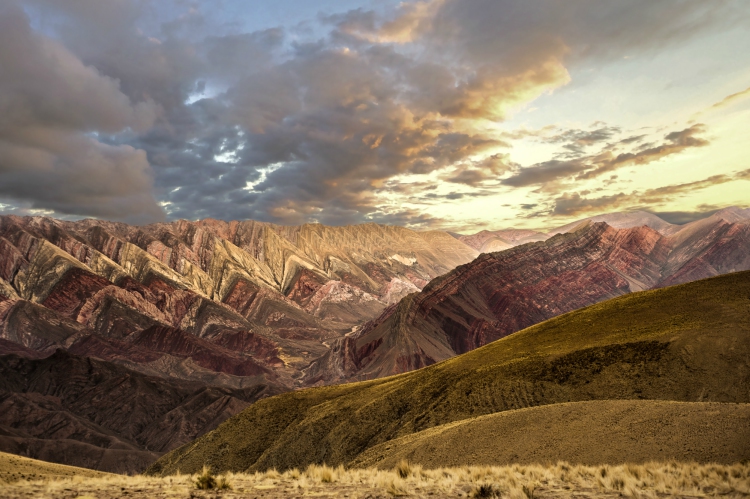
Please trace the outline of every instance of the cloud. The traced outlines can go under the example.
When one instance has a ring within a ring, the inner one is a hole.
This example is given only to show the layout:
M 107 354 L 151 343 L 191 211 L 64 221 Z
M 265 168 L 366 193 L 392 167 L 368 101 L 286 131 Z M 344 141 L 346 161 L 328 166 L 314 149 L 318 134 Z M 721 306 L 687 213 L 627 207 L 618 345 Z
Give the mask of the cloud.
M 404 2 L 399 5 L 394 15 L 387 19 L 379 19 L 374 11 L 366 11 L 362 9 L 353 10 L 343 14 L 338 14 L 322 17 L 327 22 L 336 25 L 340 32 L 372 43 L 406 43 L 413 42 L 427 31 L 436 12 L 445 4 L 445 0 L 427 0 L 408 3 Z
M 112 134 L 126 130 L 138 133 L 147 130 L 156 120 L 157 106 L 149 100 L 134 102 L 121 92 L 117 81 L 86 65 L 58 42 L 34 33 L 24 12 L 12 3 L 4 2 L 0 4 L 0 100 L 0 198 L 24 204 L 35 209 L 52 210 L 56 213 L 102 217 L 138 222 L 161 220 L 165 215 L 154 199 L 152 189 L 153 177 L 145 153 L 127 145 L 110 145 L 96 139 L 101 134 Z
M 441 178 L 448 182 L 462 184 L 473 187 L 478 187 L 490 183 L 497 183 L 499 177 L 511 169 L 512 165 L 508 154 L 504 154 L 496 153 L 481 160 L 460 164 L 453 170 L 444 174 Z
M 525 104 L 570 82 L 570 69 L 584 61 L 619 60 L 625 51 L 654 50 L 708 27 L 736 12 L 734 1 L 708 5 L 698 0 L 634 0 L 626 5 L 617 1 L 579 0 L 552 2 L 537 0 L 431 0 L 405 3 L 395 10 L 372 11 L 360 9 L 322 18 L 312 29 L 271 27 L 251 33 L 216 15 L 215 4 L 203 1 L 150 2 L 139 0 L 18 0 L 46 33 L 33 32 L 25 15 L 8 0 L 0 0 L 3 6 L 0 54 L 4 71 L 0 75 L 0 195 L 59 213 L 136 220 L 183 218 L 255 219 L 291 224 L 315 221 L 333 224 L 412 219 L 421 224 L 442 222 L 410 212 L 389 210 L 382 195 L 394 193 L 393 180 L 430 174 L 468 190 L 497 184 L 508 171 L 516 172 L 501 182 L 507 186 L 527 186 L 565 178 L 597 176 L 625 165 L 643 164 L 700 144 L 700 128 L 665 138 L 664 144 L 625 154 L 590 155 L 587 150 L 612 139 L 613 127 L 571 132 L 559 142 L 573 155 L 520 170 L 502 155 L 512 137 L 492 127 Z M 52 195 L 33 185 L 60 185 Z M 469 192 L 455 191 L 444 196 L 469 196 Z M 552 129 L 527 132 L 549 135 Z
M 610 140 L 612 137 L 621 132 L 620 127 L 612 127 L 606 126 L 593 130 L 567 130 L 563 132 L 544 139 L 544 142 L 555 144 L 563 143 L 563 148 L 568 151 L 567 155 L 582 155 L 588 147 Z
M 711 109 L 718 109 L 728 107 L 732 105 L 736 102 L 744 99 L 750 96 L 750 87 L 742 91 L 729 95 L 719 102 L 716 103 L 711 106 Z
M 694 114 L 691 119 L 694 120 L 707 113 L 718 110 L 730 107 L 743 100 L 750 97 L 750 87 L 746 89 L 729 95 L 720 101 L 715 103 L 708 108 Z
M 642 165 L 656 161 L 670 155 L 679 153 L 689 148 L 702 147 L 709 145 L 709 141 L 695 135 L 705 133 L 706 127 L 702 124 L 696 124 L 686 129 L 669 133 L 665 136 L 666 142 L 654 147 L 647 148 L 634 153 L 623 153 L 615 155 L 612 151 L 606 151 L 591 160 L 591 163 L 594 167 L 578 175 L 577 179 L 587 179 L 599 176 L 625 166 Z
M 565 193 L 554 200 L 554 205 L 550 214 L 554 216 L 581 216 L 592 213 L 612 211 L 624 208 L 633 209 L 639 207 L 657 206 L 673 200 L 677 197 L 688 193 L 737 180 L 745 179 L 750 170 L 745 170 L 733 175 L 714 175 L 701 180 L 677 184 L 641 191 L 635 191 L 629 194 L 621 193 L 591 198 L 582 197 L 581 193 Z
M 659 145 L 646 148 L 637 152 L 619 153 L 614 152 L 614 147 L 608 147 L 597 155 L 580 157 L 567 160 L 551 160 L 528 167 L 518 169 L 514 174 L 500 181 L 504 185 L 518 187 L 537 185 L 567 179 L 584 180 L 594 178 L 626 166 L 643 165 L 651 163 L 670 155 L 677 154 L 689 148 L 702 147 L 709 144 L 708 140 L 695 136 L 706 132 L 706 127 L 700 123 L 686 129 L 669 133 L 664 137 L 665 141 Z

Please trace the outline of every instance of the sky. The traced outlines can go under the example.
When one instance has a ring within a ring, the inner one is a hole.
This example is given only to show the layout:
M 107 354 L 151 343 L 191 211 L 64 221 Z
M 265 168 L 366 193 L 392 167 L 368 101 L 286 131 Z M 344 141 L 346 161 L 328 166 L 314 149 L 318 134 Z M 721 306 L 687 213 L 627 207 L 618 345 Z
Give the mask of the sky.
M 372 222 L 467 233 L 508 227 L 546 229 L 603 212 L 647 210 L 675 223 L 686 223 L 729 205 L 750 206 L 750 6 L 746 0 L 427 0 L 421 1 L 313 0 L 0 0 L 0 214 L 47 215 L 64 219 L 97 218 L 141 224 L 180 219 L 257 220 L 287 225 L 310 223 L 344 225 Z

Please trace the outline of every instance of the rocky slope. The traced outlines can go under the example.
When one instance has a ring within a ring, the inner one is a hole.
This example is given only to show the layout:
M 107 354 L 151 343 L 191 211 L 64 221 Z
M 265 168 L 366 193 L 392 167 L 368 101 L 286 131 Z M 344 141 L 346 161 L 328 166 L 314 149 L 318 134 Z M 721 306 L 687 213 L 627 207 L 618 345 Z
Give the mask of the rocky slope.
M 584 222 L 575 232 L 556 235 L 543 242 L 522 245 L 502 252 L 483 254 L 472 262 L 434 280 L 419 293 L 407 297 L 375 319 L 335 342 L 325 356 L 313 363 L 305 373 L 309 382 L 329 383 L 341 380 L 371 379 L 420 368 L 468 351 L 555 316 L 630 292 L 687 282 L 730 272 L 750 269 L 750 221 L 737 217 L 735 222 L 728 221 L 729 216 L 720 212 L 704 220 L 687 225 L 667 236 L 645 225 L 627 229 L 616 229 L 603 222 Z
M 263 399 L 195 441 L 165 455 L 149 469 L 150 473 L 166 475 L 176 471 L 195 472 L 206 464 L 218 471 L 233 471 L 302 468 L 312 463 L 351 465 L 369 449 L 400 450 L 397 439 L 443 425 L 507 411 L 572 402 L 618 400 L 750 403 L 750 270 L 660 289 L 628 294 L 547 321 L 457 357 L 420 370 L 375 380 L 303 390 Z M 687 409 L 683 418 L 671 419 L 673 435 L 693 433 L 711 417 L 700 409 L 693 420 Z M 628 443 L 634 451 L 633 458 L 649 460 L 635 435 L 613 437 L 613 443 Z M 601 411 L 592 411 L 590 422 L 603 429 L 621 419 L 626 425 L 629 419 L 622 412 L 610 414 L 615 422 L 609 424 Z M 720 427 L 738 439 L 747 435 L 747 412 L 743 410 L 739 422 Z M 660 428 L 659 420 L 671 415 L 643 412 L 643 419 L 653 417 L 649 432 Z M 536 418 L 545 424 L 556 424 L 555 410 L 547 417 Z M 658 456 L 659 447 L 651 447 L 651 460 Z M 704 459 L 721 454 L 720 450 L 698 458 Z M 682 455 L 689 440 L 685 439 L 678 455 Z M 659 443 L 644 435 L 644 443 Z M 521 440 L 508 434 L 511 443 Z M 553 442 L 544 442 L 553 450 Z M 714 446 L 704 440 L 701 445 Z
M 186 221 L 140 227 L 94 220 L 67 222 L 40 217 L 28 218 L 0 216 L 0 365 L 9 376 L 0 376 L 0 404 L 4 409 L 0 428 L 0 449 L 55 461 L 113 471 L 135 471 L 159 455 L 203 433 L 259 398 L 303 385 L 302 370 L 329 350 L 328 342 L 373 317 L 408 293 L 420 290 L 430 279 L 474 258 L 477 252 L 444 232 L 419 233 L 400 228 L 374 225 L 334 228 L 319 226 L 283 227 L 254 222 Z
M 65 222 L 46 218 L 0 217 L 0 362 L 48 362 L 45 373 L 69 369 L 73 359 L 108 367 L 80 392 L 82 399 L 110 383 L 109 379 L 156 380 L 168 391 L 176 389 L 212 394 L 196 398 L 188 410 L 177 396 L 167 410 L 147 416 L 162 426 L 159 434 L 134 429 L 140 414 L 113 428 L 102 428 L 111 407 L 94 405 L 85 413 L 74 412 L 64 399 L 40 405 L 39 397 L 59 397 L 45 389 L 0 378 L 0 398 L 25 410 L 9 411 L 0 434 L 0 449 L 47 459 L 114 470 L 117 462 L 126 470 L 201 434 L 258 398 L 306 386 L 377 377 L 416 369 L 472 349 L 560 313 L 632 291 L 688 281 L 749 267 L 747 211 L 730 209 L 672 231 L 668 237 L 647 227 L 615 229 L 604 224 L 588 224 L 577 232 L 518 246 L 524 240 L 547 239 L 547 235 L 509 229 L 467 240 L 473 247 L 444 232 L 417 232 L 374 224 L 336 228 L 314 225 L 283 227 L 255 222 L 185 221 L 140 227 L 102 221 Z M 197 424 L 169 425 L 171 415 L 185 413 L 184 419 L 200 418 Z M 507 245 L 512 248 L 476 258 L 479 250 Z M 40 429 L 55 427 L 55 432 L 27 429 L 27 418 Z M 620 224 L 641 222 L 641 217 L 619 218 Z
M 192 382 L 144 375 L 119 365 L 92 358 L 80 357 L 58 349 L 54 354 L 46 358 L 33 360 L 13 355 L 0 356 L 0 372 L 4 389 L 0 394 L 0 445 L 11 452 L 26 455 L 37 455 L 53 461 L 62 459 L 79 466 L 113 472 L 138 472 L 162 453 L 185 443 L 210 430 L 260 397 L 276 394 L 281 390 L 259 383 L 245 389 L 229 389 Z

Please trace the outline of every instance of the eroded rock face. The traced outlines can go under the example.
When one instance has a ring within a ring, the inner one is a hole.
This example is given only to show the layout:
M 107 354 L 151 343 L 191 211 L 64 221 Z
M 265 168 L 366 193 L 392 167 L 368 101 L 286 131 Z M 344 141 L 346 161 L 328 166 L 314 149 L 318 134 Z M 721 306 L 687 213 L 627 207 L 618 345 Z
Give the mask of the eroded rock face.
M 534 243 L 495 253 L 485 254 L 433 281 L 420 292 L 409 296 L 354 332 L 336 341 L 329 352 L 305 372 L 310 383 L 327 383 L 344 380 L 369 379 L 403 372 L 434 363 L 468 351 L 555 316 L 630 292 L 686 282 L 725 273 L 750 269 L 750 223 L 739 216 L 731 223 L 724 214 L 719 214 L 683 227 L 677 231 L 655 222 L 667 236 L 647 226 L 617 230 L 603 222 L 586 223 L 573 233 L 555 235 L 543 242 Z
M 406 291 L 419 289 L 434 277 L 472 259 L 477 252 L 444 233 L 418 233 L 404 229 L 373 225 L 336 228 L 319 226 L 283 227 L 254 222 L 186 221 L 142 227 L 92 220 L 66 222 L 40 217 L 28 218 L 0 217 L 0 364 L 6 361 L 25 373 L 22 377 L 0 377 L 0 398 L 9 409 L 0 425 L 0 449 L 64 462 L 77 452 L 89 452 L 89 456 L 69 462 L 114 471 L 135 471 L 148 460 L 209 430 L 257 398 L 304 386 L 303 370 L 329 350 L 329 342 L 376 315 Z M 60 398 L 59 390 L 78 391 L 74 398 Z M 44 385 L 23 384 L 33 378 Z
M 0 217 L 0 364 L 15 375 L 0 376 L 0 399 L 10 407 L 0 425 L 0 449 L 113 471 L 134 471 L 136 464 L 199 435 L 258 398 L 306 386 L 377 377 L 416 369 L 467 351 L 558 314 L 629 292 L 750 268 L 750 234 L 746 211 L 733 209 L 685 226 L 614 228 L 603 223 L 578 225 L 578 232 L 555 236 L 518 230 L 482 233 L 465 244 L 444 231 L 417 232 L 372 224 L 337 228 L 314 225 L 284 227 L 255 222 L 185 221 L 140 227 L 94 220 L 63 222 L 46 218 Z M 641 221 L 641 216 L 613 218 L 619 225 Z M 120 408 L 127 417 L 110 413 L 132 400 L 136 405 Z M 475 257 L 482 251 L 507 247 L 512 248 Z M 65 461 L 80 452 L 90 454 Z
M 3 380 L 3 387 L 0 391 L 0 447 L 13 451 L 19 447 L 34 455 L 34 448 L 49 461 L 69 462 L 68 454 L 71 449 L 89 450 L 89 456 L 77 461 L 98 469 L 119 472 L 137 472 L 149 460 L 181 445 L 210 430 L 260 397 L 279 393 L 278 389 L 259 384 L 247 389 L 231 389 L 207 386 L 203 383 L 147 376 L 109 362 L 77 356 L 59 349 L 45 359 L 28 359 L 13 355 L 0 356 L 0 376 Z M 56 441 L 54 445 L 39 446 L 38 440 Z M 121 460 L 104 459 L 110 453 L 118 455 Z

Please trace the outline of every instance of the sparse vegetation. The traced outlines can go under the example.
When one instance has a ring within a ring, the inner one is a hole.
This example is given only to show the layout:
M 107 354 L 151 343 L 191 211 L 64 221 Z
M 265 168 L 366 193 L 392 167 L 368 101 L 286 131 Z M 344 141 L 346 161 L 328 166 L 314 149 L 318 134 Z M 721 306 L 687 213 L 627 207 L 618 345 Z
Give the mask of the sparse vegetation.
M 750 272 L 739 272 L 679 286 L 631 294 L 557 317 L 450 360 L 415 371 L 383 379 L 295 391 L 259 401 L 240 414 L 225 421 L 215 431 L 165 455 L 149 468 L 148 474 L 169 475 L 178 468 L 196 473 L 210 455 L 217 471 L 304 468 L 322 454 L 329 465 L 370 466 L 381 463 L 356 461 L 371 448 L 382 444 L 384 457 L 400 453 L 392 440 L 442 425 L 534 406 L 544 407 L 576 401 L 639 400 L 717 402 L 749 402 L 744 366 L 750 353 L 750 319 L 747 312 L 750 301 Z M 675 451 L 647 448 L 635 462 L 676 457 L 685 460 L 712 461 L 726 458 L 720 446 L 686 456 L 682 451 L 695 448 L 676 439 Z M 462 461 L 464 454 L 453 452 L 454 462 L 428 462 L 398 455 L 430 467 L 515 462 L 506 460 Z M 628 447 L 612 462 L 628 462 L 632 453 Z M 613 457 L 601 455 L 583 462 L 606 462 Z M 574 458 L 559 454 L 543 457 L 553 460 Z M 747 457 L 738 452 L 728 462 Z M 641 443 L 625 438 L 635 449 Z M 382 464 L 391 469 L 399 461 Z
M 486 499 L 491 498 L 500 497 L 501 495 L 500 491 L 492 484 L 486 483 L 475 486 L 469 495 L 470 497 L 478 499 Z
M 412 472 L 411 466 L 410 466 L 409 462 L 405 460 L 401 460 L 395 468 L 396 473 L 402 478 L 407 478 Z
M 200 474 L 199 473 L 194 482 L 196 489 L 203 490 L 209 490 L 213 489 L 224 490 L 230 490 L 232 487 L 226 475 L 224 475 L 217 477 L 212 474 L 210 467 L 204 466 Z
M 204 466 L 201 473 L 197 477 L 195 481 L 195 487 L 200 490 L 207 490 L 216 488 L 217 483 L 215 478 L 211 472 L 209 467 Z
M 262 472 L 213 476 L 208 468 L 197 475 L 180 475 L 160 477 L 109 475 L 98 477 L 53 478 L 48 480 L 18 481 L 3 485 L 3 499 L 38 497 L 49 499 L 62 499 L 75 494 L 79 497 L 151 499 L 215 497 L 224 480 L 233 487 L 220 494 L 223 499 L 262 497 L 272 499 L 300 496 L 333 497 L 418 497 L 445 498 L 449 497 L 530 499 L 536 497 L 565 497 L 573 495 L 581 498 L 614 497 L 618 496 L 652 498 L 672 496 L 704 497 L 708 496 L 743 497 L 750 495 L 750 463 L 722 465 L 669 462 L 638 465 L 581 466 L 561 462 L 550 466 L 541 465 L 492 467 L 472 467 L 425 469 L 405 462 L 410 472 L 403 478 L 399 470 L 359 469 L 313 465 L 302 471 L 294 469 L 282 473 L 273 469 Z M 196 490 L 196 482 L 203 477 L 211 477 L 215 486 Z

